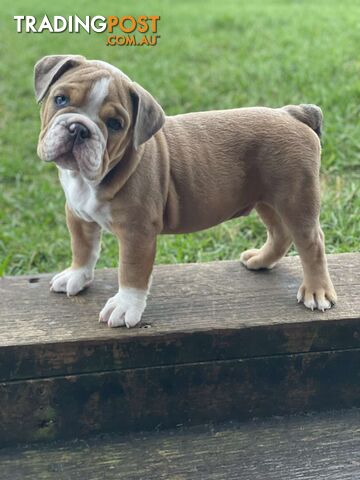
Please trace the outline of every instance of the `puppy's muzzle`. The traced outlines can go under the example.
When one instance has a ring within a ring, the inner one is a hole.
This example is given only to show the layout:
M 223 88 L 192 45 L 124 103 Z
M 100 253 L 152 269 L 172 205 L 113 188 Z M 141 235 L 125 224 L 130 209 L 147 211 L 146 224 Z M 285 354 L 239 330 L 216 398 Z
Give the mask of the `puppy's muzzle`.
M 41 136 L 39 142 L 38 151 L 39 157 L 48 162 L 53 161 L 61 168 L 80 171 L 84 177 L 91 181 L 98 180 L 102 170 L 101 169 L 102 161 L 106 146 L 107 139 L 101 131 L 98 125 L 85 115 L 77 113 L 64 113 L 55 117 L 46 131 L 45 135 Z

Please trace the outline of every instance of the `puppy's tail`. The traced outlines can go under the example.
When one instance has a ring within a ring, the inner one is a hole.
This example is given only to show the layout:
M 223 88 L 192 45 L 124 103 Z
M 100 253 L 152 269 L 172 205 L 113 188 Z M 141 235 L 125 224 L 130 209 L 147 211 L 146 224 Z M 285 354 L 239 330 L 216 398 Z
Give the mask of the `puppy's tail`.
M 309 104 L 303 104 L 299 105 L 290 105 L 283 107 L 285 111 L 298 120 L 307 125 L 321 138 L 323 121 L 323 117 L 322 110 L 317 105 Z

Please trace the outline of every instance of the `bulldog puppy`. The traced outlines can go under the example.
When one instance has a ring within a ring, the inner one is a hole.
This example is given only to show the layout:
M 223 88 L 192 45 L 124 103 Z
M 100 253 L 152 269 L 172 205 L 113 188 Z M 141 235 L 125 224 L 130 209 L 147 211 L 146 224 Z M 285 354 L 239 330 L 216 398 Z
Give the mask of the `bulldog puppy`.
M 304 277 L 296 298 L 310 309 L 327 310 L 336 302 L 336 294 L 328 272 L 324 246 L 324 237 L 319 224 L 320 196 L 319 186 L 321 109 L 313 105 L 288 106 L 274 109 L 262 107 L 191 113 L 167 117 L 158 103 L 149 93 L 112 65 L 75 55 L 43 57 L 35 66 L 35 92 L 37 101 L 42 103 L 38 155 L 43 161 L 56 163 L 66 198 L 66 218 L 71 237 L 72 265 L 51 280 L 51 291 L 75 295 L 91 283 L 100 249 L 101 230 L 105 229 L 117 236 L 120 246 L 119 291 L 106 304 L 100 313 L 100 320 L 113 327 L 122 326 L 133 327 L 139 323 L 145 307 L 155 255 L 157 235 L 198 231 L 246 214 L 255 208 L 268 229 L 268 239 L 261 248 L 248 250 L 241 255 L 241 262 L 249 269 L 271 268 L 283 257 L 294 241 L 301 259 Z

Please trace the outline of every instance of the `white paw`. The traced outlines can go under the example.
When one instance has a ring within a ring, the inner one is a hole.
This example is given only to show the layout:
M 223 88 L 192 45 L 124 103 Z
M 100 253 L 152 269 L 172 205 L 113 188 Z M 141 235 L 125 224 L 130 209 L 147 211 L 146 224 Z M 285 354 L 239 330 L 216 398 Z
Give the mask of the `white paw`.
M 298 289 L 297 297 L 298 303 L 303 302 L 306 307 L 312 310 L 317 309 L 323 312 L 331 308 L 337 301 L 337 297 L 335 291 L 331 285 L 327 289 L 322 288 L 310 289 L 303 285 Z
M 75 295 L 85 288 L 89 286 L 93 279 L 94 275 L 94 271 L 87 267 L 83 267 L 79 268 L 69 268 L 61 272 L 54 276 L 50 282 L 50 290 L 56 292 L 63 292 L 70 296 Z
M 111 327 L 125 326 L 128 328 L 134 327 L 140 322 L 142 314 L 146 306 L 147 291 L 134 288 L 120 288 L 118 293 L 109 299 L 100 313 L 99 320 L 101 322 L 107 323 Z

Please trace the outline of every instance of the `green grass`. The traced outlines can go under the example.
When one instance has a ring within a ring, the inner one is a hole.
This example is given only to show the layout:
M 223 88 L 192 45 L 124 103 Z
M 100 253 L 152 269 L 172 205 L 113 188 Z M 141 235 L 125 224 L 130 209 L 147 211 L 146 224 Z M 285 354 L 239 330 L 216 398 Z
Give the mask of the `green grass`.
M 328 252 L 358 251 L 360 234 L 360 137 L 359 124 L 360 102 L 360 7 L 358 2 L 333 0 L 311 1 L 241 1 L 237 0 L 197 2 L 189 0 L 120 2 L 100 0 L 96 2 L 76 1 L 76 10 L 72 1 L 55 2 L 20 0 L 3 4 L 0 23 L 1 60 L 0 75 L 0 275 L 52 271 L 65 267 L 70 261 L 69 241 L 64 216 L 64 199 L 55 168 L 43 163 L 35 156 L 40 115 L 32 93 L 32 66 L 42 55 L 57 53 L 75 53 L 112 62 L 154 94 L 168 114 L 192 111 L 256 105 L 279 106 L 290 103 L 318 103 L 324 111 L 326 129 L 323 144 L 322 174 L 323 200 L 321 220 L 326 236 Z M 160 14 L 159 32 L 161 36 L 158 47 L 105 47 L 106 34 L 16 34 L 13 15 L 40 15 L 119 15 Z M 242 250 L 262 243 L 266 232 L 254 213 L 246 218 L 232 221 L 207 231 L 184 236 L 163 236 L 159 238 L 157 263 L 190 262 L 237 258 Z M 100 266 L 115 266 L 118 258 L 116 240 L 105 234 Z

